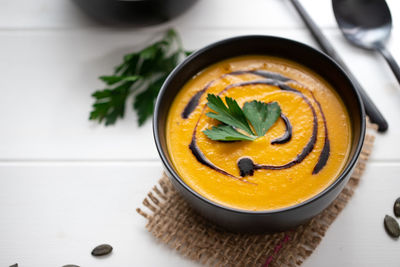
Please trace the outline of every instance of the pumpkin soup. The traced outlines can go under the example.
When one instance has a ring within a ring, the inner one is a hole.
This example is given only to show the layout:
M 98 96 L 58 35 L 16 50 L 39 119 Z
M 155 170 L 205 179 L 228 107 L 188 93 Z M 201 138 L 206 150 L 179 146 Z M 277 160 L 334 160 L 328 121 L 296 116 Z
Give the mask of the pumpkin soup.
M 172 103 L 168 116 L 166 132 L 168 150 L 174 166 L 183 181 L 200 194 L 213 201 L 232 208 L 257 211 L 279 209 L 300 203 L 314 196 L 330 185 L 337 177 L 346 163 L 350 147 L 351 129 L 349 117 L 344 105 L 336 93 L 327 82 L 310 70 L 294 62 L 272 57 L 254 55 L 238 57 L 222 61 L 203 70 L 185 84 Z M 216 104 L 220 105 L 221 113 L 228 112 L 231 107 L 234 115 L 242 114 L 242 121 L 247 127 L 247 133 L 233 124 L 228 126 L 230 118 L 221 118 L 222 114 L 218 114 Z

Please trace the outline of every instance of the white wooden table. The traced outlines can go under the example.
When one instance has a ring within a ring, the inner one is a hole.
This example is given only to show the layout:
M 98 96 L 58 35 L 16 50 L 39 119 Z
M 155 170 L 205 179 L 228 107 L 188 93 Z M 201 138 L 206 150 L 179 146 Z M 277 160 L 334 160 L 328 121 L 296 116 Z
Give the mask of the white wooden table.
M 144 228 L 145 220 L 134 211 L 142 199 L 161 174 L 162 168 L 154 146 L 150 121 L 142 128 L 137 127 L 135 115 L 129 109 L 125 119 L 112 127 L 103 127 L 87 120 L 92 101 L 91 92 L 102 87 L 96 76 L 109 73 L 125 53 L 141 47 L 150 38 L 169 27 L 175 27 L 180 33 L 187 49 L 195 49 L 224 38 L 244 34 L 266 34 L 286 37 L 315 45 L 303 24 L 287 0 L 253 0 L 247 6 L 240 0 L 202 0 L 180 18 L 159 26 L 137 29 L 123 29 L 102 27 L 93 23 L 70 1 L 53 0 L 15 1 L 0 0 L 0 193 L 0 266 L 8 266 L 17 262 L 21 266 L 60 266 L 70 263 L 86 266 L 196 266 L 156 241 Z M 400 266 L 400 241 L 394 241 L 384 232 L 383 221 L 384 214 L 392 214 L 393 201 L 400 196 L 400 88 L 389 69 L 379 55 L 363 51 L 348 45 L 336 27 L 329 0 L 301 0 L 305 7 L 322 28 L 389 121 L 390 129 L 385 135 L 378 135 L 372 157 L 361 183 L 352 200 L 330 228 L 319 247 L 303 266 Z M 396 58 L 400 62 L 400 1 L 388 0 L 394 20 L 394 29 L 389 45 Z M 114 254 L 104 259 L 95 259 L 90 254 L 92 247 L 104 242 L 114 245 Z

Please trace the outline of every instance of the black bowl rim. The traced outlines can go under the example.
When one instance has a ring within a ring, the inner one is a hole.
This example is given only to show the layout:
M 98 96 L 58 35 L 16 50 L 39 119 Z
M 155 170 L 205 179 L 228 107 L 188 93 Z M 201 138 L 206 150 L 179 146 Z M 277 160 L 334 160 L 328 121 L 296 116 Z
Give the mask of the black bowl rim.
M 159 92 L 155 106 L 153 120 L 153 133 L 158 153 L 166 169 L 179 184 L 199 200 L 216 207 L 230 212 L 249 215 L 270 215 L 295 210 L 314 202 L 338 186 L 346 177 L 350 175 L 359 157 L 364 142 L 366 129 L 365 114 L 364 106 L 360 95 L 351 80 L 343 69 L 331 58 L 327 55 L 303 43 L 285 38 L 267 35 L 242 35 L 221 40 L 210 44 L 198 50 L 193 53 L 177 66 L 173 70 L 166 79 Z M 162 100 L 172 79 L 195 58 L 200 56 L 208 50 L 221 45 L 245 39 L 253 39 L 256 38 L 261 38 L 289 43 L 311 50 L 335 66 L 351 86 L 356 96 L 360 112 L 361 120 L 360 138 L 356 147 L 355 154 L 347 163 L 347 164 L 335 181 L 322 191 L 310 198 L 298 204 L 278 209 L 254 211 L 234 208 L 222 205 L 207 198 L 198 193 L 183 181 L 173 167 L 169 163 L 161 145 L 158 125 L 159 115 L 159 111 Z

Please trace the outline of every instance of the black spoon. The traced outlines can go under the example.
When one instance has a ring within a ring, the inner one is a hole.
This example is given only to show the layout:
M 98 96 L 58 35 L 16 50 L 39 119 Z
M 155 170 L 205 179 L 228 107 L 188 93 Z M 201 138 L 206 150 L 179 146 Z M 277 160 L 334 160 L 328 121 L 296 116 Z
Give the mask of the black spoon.
M 345 64 L 344 62 L 334 49 L 332 45 L 319 28 L 303 7 L 298 0 L 290 0 L 309 30 L 316 41 L 322 50 L 324 52 L 335 60 L 346 72 L 352 81 L 359 93 L 362 99 L 364 104 L 365 110 L 370 119 L 370 121 L 378 125 L 378 131 L 383 132 L 387 131 L 388 127 L 388 123 L 374 103 Z
M 392 20 L 389 8 L 385 0 L 332 0 L 333 10 L 338 24 L 342 32 L 348 41 L 357 46 L 365 49 L 379 51 L 381 55 L 385 58 L 398 81 L 400 84 L 400 68 L 391 54 L 385 46 L 385 43 L 389 38 L 392 26 Z

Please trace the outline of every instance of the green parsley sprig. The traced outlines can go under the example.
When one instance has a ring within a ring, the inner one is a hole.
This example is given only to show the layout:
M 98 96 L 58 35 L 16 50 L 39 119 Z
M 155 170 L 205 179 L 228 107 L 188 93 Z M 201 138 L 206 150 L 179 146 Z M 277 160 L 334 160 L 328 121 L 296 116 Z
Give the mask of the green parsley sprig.
M 208 112 L 206 115 L 221 122 L 222 124 L 203 131 L 204 134 L 209 138 L 213 140 L 224 141 L 241 141 L 243 140 L 252 141 L 264 135 L 277 120 L 282 112 L 277 102 L 267 103 L 255 100 L 250 102 L 246 102 L 242 109 L 235 100 L 229 97 L 225 97 L 226 106 L 220 96 L 212 94 L 208 94 L 207 99 L 208 101 L 207 106 L 215 112 Z
M 125 113 L 125 106 L 128 98 L 131 94 L 135 94 L 132 106 L 136 112 L 138 117 L 138 124 L 141 125 L 153 114 L 155 100 L 164 81 L 168 75 L 183 57 L 187 56 L 190 52 L 185 51 L 182 46 L 179 36 L 174 30 L 170 29 L 161 40 L 152 44 L 140 51 L 125 55 L 121 64 L 116 67 L 112 75 L 98 77 L 107 85 L 107 88 L 95 92 L 91 95 L 95 100 L 89 119 L 96 120 L 100 123 L 104 122 L 107 125 L 115 124 L 118 118 L 123 118 Z

